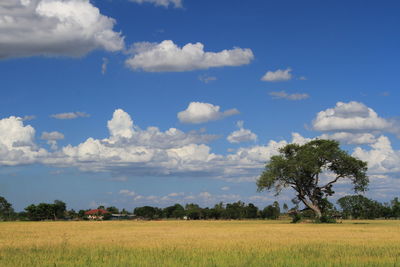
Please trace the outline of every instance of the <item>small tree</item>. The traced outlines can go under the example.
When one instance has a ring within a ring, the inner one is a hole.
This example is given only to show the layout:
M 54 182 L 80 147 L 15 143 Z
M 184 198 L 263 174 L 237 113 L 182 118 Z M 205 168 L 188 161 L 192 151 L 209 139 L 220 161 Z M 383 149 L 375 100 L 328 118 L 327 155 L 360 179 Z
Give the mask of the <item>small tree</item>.
M 346 152 L 340 149 L 338 142 L 331 140 L 313 140 L 303 145 L 295 144 L 289 144 L 279 150 L 280 154 L 272 157 L 269 163 L 267 163 L 264 171 L 258 179 L 257 184 L 259 191 L 268 190 L 274 188 L 277 195 L 285 188 L 290 187 L 294 189 L 296 193 L 296 199 L 300 201 L 314 212 L 317 218 L 321 217 L 328 202 L 327 197 L 335 193 L 332 189 L 333 184 L 342 179 L 349 179 L 354 186 L 354 192 L 366 191 L 369 180 L 366 174 L 367 170 L 367 163 L 357 159 L 351 156 Z M 320 179 L 320 175 L 327 172 L 331 173 L 334 178 L 326 182 L 322 183 Z
M 280 212 L 279 207 L 277 207 L 273 205 L 269 205 L 263 209 L 262 213 L 262 217 L 268 219 L 274 219 L 274 220 L 279 218 Z
M 288 206 L 285 202 L 283 205 L 283 209 L 286 214 L 288 211 Z
M 10 220 L 13 216 L 14 215 L 14 211 L 12 207 L 12 203 L 11 205 L 5 198 L 0 196 L 0 220 Z

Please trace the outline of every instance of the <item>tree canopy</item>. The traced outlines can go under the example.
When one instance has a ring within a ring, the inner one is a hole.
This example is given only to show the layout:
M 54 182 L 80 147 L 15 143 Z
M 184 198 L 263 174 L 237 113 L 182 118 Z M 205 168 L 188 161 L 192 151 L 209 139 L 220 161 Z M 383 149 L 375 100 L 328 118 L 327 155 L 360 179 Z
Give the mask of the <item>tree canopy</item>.
M 0 220 L 7 220 L 11 219 L 11 218 L 14 213 L 14 211 L 12 207 L 12 203 L 11 205 L 4 197 L 0 196 Z
M 369 182 L 367 174 L 367 163 L 353 157 L 339 147 L 338 141 L 317 139 L 309 142 L 303 145 L 295 144 L 289 144 L 279 150 L 280 154 L 272 157 L 270 161 L 266 164 L 265 169 L 257 181 L 258 191 L 274 189 L 277 195 L 285 188 L 292 187 L 295 191 L 297 200 L 302 202 L 307 207 L 314 211 L 316 217 L 321 217 L 329 203 L 327 197 L 335 193 L 332 189 L 333 184 L 343 179 L 351 181 L 355 192 L 362 192 L 366 190 Z M 326 179 L 330 177 L 334 177 L 329 180 Z

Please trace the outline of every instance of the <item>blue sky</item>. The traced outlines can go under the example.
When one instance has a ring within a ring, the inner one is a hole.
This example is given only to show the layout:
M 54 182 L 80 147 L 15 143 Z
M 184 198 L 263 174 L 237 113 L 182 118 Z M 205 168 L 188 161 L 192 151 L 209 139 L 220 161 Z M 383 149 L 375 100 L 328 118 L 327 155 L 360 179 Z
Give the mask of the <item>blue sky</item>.
M 99 1 L 74 0 L 7 0 L 0 2 L 0 81 L 1 95 L 0 124 L 0 195 L 6 197 L 18 211 L 30 204 L 61 199 L 71 208 L 91 208 L 101 204 L 130 209 L 144 205 L 164 206 L 176 203 L 196 202 L 204 206 L 211 206 L 220 201 L 229 202 L 240 200 L 264 207 L 276 199 L 273 193 L 256 193 L 255 180 L 270 157 L 276 154 L 279 147 L 291 142 L 303 143 L 312 138 L 329 138 L 339 140 L 345 150 L 369 163 L 370 189 L 366 196 L 382 201 L 387 201 L 398 195 L 400 166 L 398 104 L 400 97 L 398 87 L 400 4 L 396 1 L 272 1 L 119 0 Z M 350 185 L 338 184 L 336 197 L 350 193 Z M 277 200 L 289 203 L 293 193 L 287 190 Z

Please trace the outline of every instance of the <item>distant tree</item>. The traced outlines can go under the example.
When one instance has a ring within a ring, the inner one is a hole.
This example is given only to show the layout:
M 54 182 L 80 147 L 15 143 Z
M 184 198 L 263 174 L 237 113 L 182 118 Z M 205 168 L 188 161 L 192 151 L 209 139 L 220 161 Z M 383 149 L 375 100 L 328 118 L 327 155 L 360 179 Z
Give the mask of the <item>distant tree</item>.
M 142 207 L 138 207 L 134 209 L 134 214 L 137 216 L 142 217 L 148 219 L 157 219 L 162 217 L 162 210 L 158 208 L 149 206 L 144 206 Z
M 201 219 L 203 218 L 202 209 L 196 204 L 190 203 L 185 205 L 185 210 L 186 214 L 190 219 L 195 220 Z
M 225 208 L 223 202 L 219 202 L 221 203 L 215 204 L 215 206 L 211 209 L 210 210 L 210 218 L 216 219 L 220 219 L 225 217 Z
M 267 163 L 264 171 L 258 179 L 257 184 L 259 191 L 275 189 L 277 195 L 285 188 L 290 187 L 294 189 L 297 194 L 296 198 L 313 211 L 316 217 L 320 218 L 327 204 L 327 198 L 335 193 L 332 189 L 333 184 L 341 180 L 348 179 L 354 186 L 356 192 L 365 191 L 369 182 L 367 175 L 367 163 L 357 159 L 351 156 L 346 152 L 340 149 L 338 142 L 331 140 L 313 140 L 303 145 L 293 144 L 287 145 L 279 150 L 280 154 L 272 157 L 268 164 Z M 327 182 L 321 184 L 320 175 L 328 171 L 334 178 Z
M 85 210 L 82 210 L 82 209 L 78 211 L 78 218 L 83 219 L 84 219 L 85 215 Z
M 350 196 L 346 196 L 341 198 L 337 200 L 337 202 L 342 210 L 343 217 L 348 218 L 350 217 L 354 219 L 372 219 L 376 218 L 383 217 L 384 206 L 376 201 L 367 198 L 361 195 L 352 195 Z
M 186 214 L 184 209 L 183 206 L 182 206 L 178 204 L 180 206 L 176 206 L 175 210 L 173 211 L 172 216 L 173 218 L 182 219 L 185 215 Z
M 273 205 L 269 205 L 263 209 L 262 213 L 262 217 L 268 219 L 274 219 L 274 220 L 279 218 L 280 213 L 279 206 Z
M 106 210 L 112 214 L 119 214 L 119 209 L 114 206 L 110 206 L 112 207 L 107 207 Z
M 73 209 L 66 211 L 66 218 L 69 219 L 74 219 L 78 218 L 78 213 Z
M 245 218 L 246 214 L 246 207 L 244 202 L 240 201 L 232 203 L 228 203 L 226 206 L 225 213 L 225 217 L 228 219 L 241 219 Z
M 257 218 L 258 214 L 258 206 L 257 208 L 254 204 L 250 203 L 245 207 L 245 218 L 252 219 L 253 219 Z
M 124 214 L 126 214 L 124 215 L 129 214 L 129 212 L 123 208 L 121 212 L 119 213 Z
M 397 196 L 396 198 L 394 198 L 391 202 L 391 217 L 398 218 L 400 218 L 400 202 Z
M 55 200 L 53 204 L 53 208 L 54 220 L 60 219 L 64 219 L 65 218 L 66 208 L 66 203 L 63 203 L 65 202 L 59 200 Z
M 283 209 L 286 214 L 288 211 L 288 206 L 285 202 L 283 205 Z
M 280 214 L 280 206 L 278 201 L 274 201 L 272 206 L 276 209 L 279 214 Z
M 163 209 L 163 213 L 164 217 L 169 218 L 180 218 L 184 216 L 184 208 L 180 204 L 176 204 L 172 206 L 169 206 Z
M 40 220 L 40 219 L 36 205 L 32 204 L 28 206 L 25 209 L 27 218 L 30 220 L 35 220 L 33 221 L 39 220 Z
M 37 205 L 32 204 L 25 208 L 26 214 L 29 220 L 51 220 L 64 219 L 66 214 L 66 204 L 63 202 L 59 200 L 55 200 L 53 204 L 45 203 L 40 203 Z
M 11 204 L 7 201 L 4 197 L 0 196 L 0 220 L 10 220 L 14 217 L 14 213 L 15 214 Z

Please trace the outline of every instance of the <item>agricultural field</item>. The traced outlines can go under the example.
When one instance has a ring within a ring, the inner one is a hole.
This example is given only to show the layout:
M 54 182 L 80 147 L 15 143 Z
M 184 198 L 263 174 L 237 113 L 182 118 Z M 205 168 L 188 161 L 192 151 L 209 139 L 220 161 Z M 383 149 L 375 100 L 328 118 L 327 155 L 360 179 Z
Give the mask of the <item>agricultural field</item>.
M 383 221 L 379 220 L 369 221 L 346 221 L 336 224 L 291 224 L 286 221 L 268 221 L 257 220 L 253 221 L 108 221 L 52 222 L 0 222 L 0 266 L 400 266 L 400 221 L 393 220 Z

